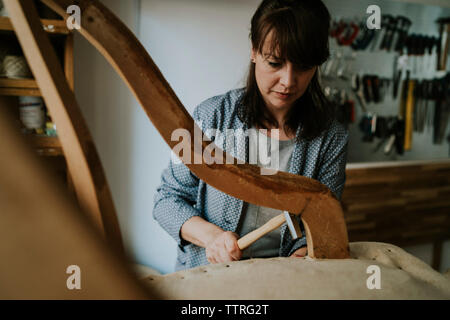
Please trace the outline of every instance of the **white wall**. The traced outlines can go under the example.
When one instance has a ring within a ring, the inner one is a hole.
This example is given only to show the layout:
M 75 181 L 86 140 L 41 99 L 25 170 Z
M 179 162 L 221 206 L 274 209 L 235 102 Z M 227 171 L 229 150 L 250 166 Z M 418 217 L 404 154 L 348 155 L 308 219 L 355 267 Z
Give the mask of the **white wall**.
M 176 93 L 190 113 L 198 103 L 214 95 L 223 93 L 233 88 L 243 86 L 250 55 L 250 47 L 248 37 L 251 17 L 259 2 L 254 0 L 243 1 L 203 0 L 141 0 L 141 20 L 140 39 Z
M 172 272 L 176 256 L 176 244 L 152 218 L 153 199 L 162 171 L 168 165 L 169 149 L 129 91 L 105 60 L 82 38 L 77 36 L 75 49 L 76 63 L 76 93 L 100 154 L 112 192 L 127 250 L 136 261 L 154 268 L 164 273 Z M 144 0 L 139 1 L 103 0 L 105 4 L 121 18 L 136 33 L 184 105 L 191 113 L 197 104 L 210 97 L 243 85 L 249 61 L 249 42 L 248 38 L 250 19 L 260 0 Z M 418 252 L 427 259 L 428 249 Z M 450 252 L 447 245 L 445 251 Z

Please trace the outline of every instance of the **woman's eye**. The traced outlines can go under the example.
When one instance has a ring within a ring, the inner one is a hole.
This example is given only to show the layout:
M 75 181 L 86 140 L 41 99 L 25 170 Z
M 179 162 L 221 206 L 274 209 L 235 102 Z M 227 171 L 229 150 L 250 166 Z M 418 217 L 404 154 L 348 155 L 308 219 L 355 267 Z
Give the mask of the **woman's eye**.
M 280 67 L 281 65 L 282 64 L 278 62 L 274 62 L 268 61 L 269 65 L 274 68 Z

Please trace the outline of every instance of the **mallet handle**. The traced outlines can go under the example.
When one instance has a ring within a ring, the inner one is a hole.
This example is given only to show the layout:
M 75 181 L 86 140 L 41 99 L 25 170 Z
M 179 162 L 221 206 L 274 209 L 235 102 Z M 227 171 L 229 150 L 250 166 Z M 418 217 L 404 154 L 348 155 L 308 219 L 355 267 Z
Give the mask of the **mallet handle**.
M 245 249 L 263 236 L 272 231 L 280 227 L 284 223 L 286 222 L 284 214 L 281 214 L 271 219 L 259 228 L 247 234 L 238 240 L 238 245 L 241 250 Z

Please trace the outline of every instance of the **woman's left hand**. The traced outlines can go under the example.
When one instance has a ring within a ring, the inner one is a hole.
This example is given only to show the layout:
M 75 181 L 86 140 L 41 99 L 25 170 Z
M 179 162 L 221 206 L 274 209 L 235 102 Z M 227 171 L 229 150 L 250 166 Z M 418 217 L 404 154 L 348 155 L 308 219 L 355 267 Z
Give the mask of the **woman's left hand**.
M 298 258 L 305 257 L 307 253 L 307 247 L 303 247 L 301 248 L 296 250 L 290 257 L 293 258 Z

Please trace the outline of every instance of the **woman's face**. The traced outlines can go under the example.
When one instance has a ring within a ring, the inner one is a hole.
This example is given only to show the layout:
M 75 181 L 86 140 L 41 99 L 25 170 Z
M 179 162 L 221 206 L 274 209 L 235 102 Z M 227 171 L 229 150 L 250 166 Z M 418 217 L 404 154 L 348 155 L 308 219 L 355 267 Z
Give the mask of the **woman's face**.
M 260 92 L 269 110 L 273 112 L 289 110 L 296 100 L 300 98 L 306 91 L 312 78 L 316 72 L 317 66 L 307 70 L 299 70 L 289 61 L 283 61 L 274 55 L 269 51 L 271 40 L 271 32 L 266 38 L 263 48 L 262 54 L 253 49 L 252 52 L 252 60 L 255 64 L 255 75 L 257 84 Z

